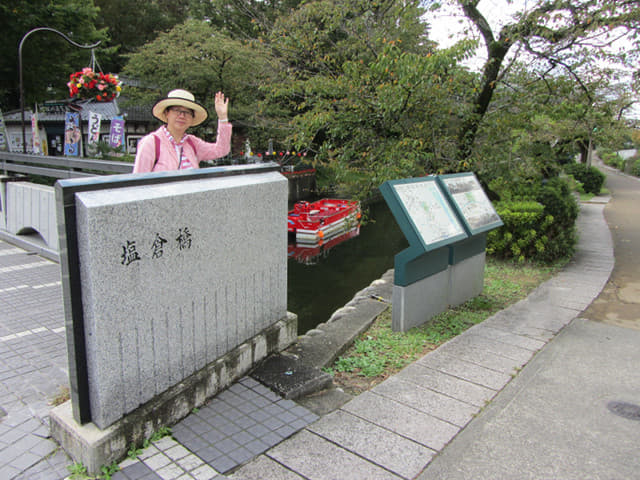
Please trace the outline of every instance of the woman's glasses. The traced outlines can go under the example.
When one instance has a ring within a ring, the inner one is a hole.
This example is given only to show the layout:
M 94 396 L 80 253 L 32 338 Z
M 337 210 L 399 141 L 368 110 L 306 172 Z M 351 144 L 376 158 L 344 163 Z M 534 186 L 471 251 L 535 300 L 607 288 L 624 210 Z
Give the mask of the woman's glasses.
M 183 109 L 175 107 L 170 107 L 169 110 L 175 112 L 178 117 L 181 116 L 194 118 L 194 113 L 192 110 L 188 109 Z

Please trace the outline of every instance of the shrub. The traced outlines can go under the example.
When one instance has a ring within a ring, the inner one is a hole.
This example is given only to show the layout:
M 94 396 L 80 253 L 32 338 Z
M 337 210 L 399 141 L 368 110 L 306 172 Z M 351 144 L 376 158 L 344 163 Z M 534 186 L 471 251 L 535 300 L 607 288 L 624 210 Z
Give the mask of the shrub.
M 598 150 L 598 154 L 604 163 L 607 165 L 617 169 L 622 169 L 624 165 L 624 161 L 623 160 L 618 153 L 610 150 L 606 150 L 602 149 L 603 150 Z
M 605 179 L 605 175 L 596 168 L 592 166 L 587 166 L 583 164 L 576 163 L 564 166 L 564 168 L 566 173 L 573 176 L 577 180 L 582 183 L 585 192 L 588 193 L 599 194 Z
M 533 200 L 526 200 L 522 201 L 505 201 L 496 203 L 495 207 L 504 224 L 502 228 L 490 231 L 487 237 L 487 253 L 504 258 L 514 258 L 520 261 L 534 258 L 546 248 L 547 238 L 540 234 L 540 230 L 552 222 L 553 218 L 545 218 L 543 205 Z
M 568 184 L 564 179 L 554 178 L 538 189 L 536 193 L 536 200 L 544 206 L 545 215 L 553 217 L 553 222 L 546 227 L 544 234 L 549 240 L 546 245 L 546 249 L 539 254 L 536 259 L 541 261 L 550 262 L 573 255 L 577 238 L 575 224 L 579 211 L 578 204 L 570 189 Z
M 521 199 L 496 202 L 495 207 L 504 224 L 502 228 L 491 231 L 487 237 L 487 253 L 503 258 L 513 258 L 519 261 L 529 260 L 533 261 L 552 262 L 572 255 L 575 249 L 576 239 L 575 221 L 578 213 L 578 205 L 570 190 L 566 181 L 560 178 L 554 178 L 543 185 L 529 186 L 529 191 Z

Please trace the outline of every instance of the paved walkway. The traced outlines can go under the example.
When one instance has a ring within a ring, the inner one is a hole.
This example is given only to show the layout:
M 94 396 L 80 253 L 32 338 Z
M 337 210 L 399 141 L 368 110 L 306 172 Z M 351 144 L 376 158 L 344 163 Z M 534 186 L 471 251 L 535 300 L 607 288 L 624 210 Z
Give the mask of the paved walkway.
M 581 479 L 626 480 L 640 478 L 640 368 L 640 258 L 637 253 L 640 242 L 640 181 L 603 167 L 608 175 L 606 186 L 612 193 L 612 199 L 603 212 L 612 234 L 615 253 L 615 266 L 607 284 L 596 300 L 553 339 L 467 428 L 418 476 L 419 480 L 442 479 Z M 600 236 L 594 230 L 601 229 L 602 221 L 593 217 L 587 231 L 581 221 L 581 250 L 570 270 L 585 272 L 575 280 L 598 290 L 597 280 L 607 271 L 608 244 L 603 228 Z M 551 282 L 551 288 L 560 287 L 558 294 L 571 301 L 575 288 L 565 288 L 559 277 Z
M 237 383 L 233 405 L 243 405 L 258 417 L 224 415 L 222 396 L 174 427 L 174 438 L 166 437 L 142 451 L 136 460 L 123 462 L 113 479 L 303 479 L 554 478 L 632 478 L 625 473 L 640 471 L 639 455 L 627 458 L 628 449 L 640 441 L 637 421 L 620 417 L 614 410 L 634 413 L 633 406 L 611 401 L 638 402 L 638 368 L 640 338 L 619 327 L 576 319 L 602 290 L 614 266 L 612 240 L 603 215 L 604 204 L 584 204 L 579 220 L 580 241 L 575 259 L 558 275 L 538 288 L 528 298 L 472 328 L 374 388 L 319 419 L 293 402 L 281 403 L 270 424 L 260 412 L 281 402 L 249 378 Z M 50 401 L 67 381 L 61 290 L 57 265 L 0 241 L 0 416 L 0 478 L 58 480 L 66 478 L 71 461 L 48 437 L 47 416 Z M 577 470 L 549 467 L 549 460 L 526 452 L 536 445 L 562 443 L 583 435 L 591 448 L 567 463 L 567 448 L 547 451 L 553 465 L 577 464 Z M 591 406 L 582 422 L 614 423 L 615 435 L 605 437 L 616 444 L 600 451 L 595 432 L 578 428 L 563 416 L 569 410 L 579 419 L 586 404 Z M 203 459 L 205 433 L 231 427 L 232 443 L 210 439 L 207 448 L 218 448 L 218 458 L 237 452 L 236 466 L 257 455 L 238 469 L 230 471 L 228 464 Z M 609 453 L 618 453 L 611 461 L 624 463 L 609 476 L 572 473 L 596 471 L 593 466 Z M 522 460 L 512 463 L 500 461 L 494 452 Z M 599 378 L 606 377 L 605 388 L 611 395 L 604 396 Z M 567 403 L 582 395 L 586 401 L 575 404 Z M 497 439 L 509 432 L 507 446 Z M 581 367 L 578 372 L 568 371 L 563 365 Z M 570 398 L 561 396 L 568 389 L 577 394 Z M 615 388 L 617 381 L 625 384 L 624 392 Z M 479 468 L 503 464 L 495 470 Z M 253 426 L 254 437 L 245 436 Z
M 33 466 L 53 473 L 58 479 L 67 473 L 66 466 L 70 463 L 65 455 L 55 455 L 58 446 L 49 437 L 48 419 L 49 403 L 68 382 L 67 360 L 59 265 L 0 241 L 0 418 L 0 478 L 10 479 L 19 477 L 21 473 L 30 471 Z M 36 478 L 34 475 L 22 478 Z

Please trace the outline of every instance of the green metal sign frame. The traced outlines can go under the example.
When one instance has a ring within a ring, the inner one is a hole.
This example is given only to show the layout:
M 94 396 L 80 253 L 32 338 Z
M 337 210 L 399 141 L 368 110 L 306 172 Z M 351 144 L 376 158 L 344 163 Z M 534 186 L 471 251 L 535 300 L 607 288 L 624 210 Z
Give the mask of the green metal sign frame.
M 502 221 L 496 212 L 474 173 L 468 172 L 438 176 L 437 181 L 446 194 L 469 236 L 475 236 L 490 231 L 503 225 Z
M 504 224 L 495 211 L 474 174 L 470 172 L 440 176 L 433 176 L 387 181 L 380 186 L 380 190 L 398 224 L 409 243 L 409 247 L 395 256 L 394 284 L 401 286 L 406 286 L 447 269 L 451 265 L 484 251 L 486 247 L 486 233 Z
M 381 185 L 380 190 L 399 226 L 409 243 L 409 247 L 395 256 L 394 284 L 402 286 L 406 286 L 447 269 L 449 264 L 448 245 L 469 237 L 445 194 L 434 176 L 388 181 Z M 442 222 L 448 222 L 448 225 L 437 224 L 436 218 Z M 432 227 L 441 227 L 440 230 Z

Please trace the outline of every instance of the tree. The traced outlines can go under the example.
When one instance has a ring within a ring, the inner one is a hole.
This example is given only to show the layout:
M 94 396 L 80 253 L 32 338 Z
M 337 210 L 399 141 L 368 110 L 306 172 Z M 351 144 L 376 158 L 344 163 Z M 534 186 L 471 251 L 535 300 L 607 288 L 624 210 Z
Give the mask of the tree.
M 276 79 L 262 88 L 267 94 L 265 104 L 291 114 L 279 118 L 287 136 L 284 143 L 297 150 L 305 149 L 314 155 L 316 164 L 327 177 L 326 182 L 348 188 L 347 194 L 367 195 L 384 180 L 402 175 L 422 174 L 426 170 L 434 168 L 432 162 L 434 150 L 447 151 L 450 113 L 456 106 L 442 106 L 454 84 L 455 58 L 464 55 L 464 49 L 458 46 L 456 52 L 435 53 L 426 36 L 426 25 L 419 20 L 423 12 L 418 2 L 392 0 L 373 2 L 358 0 L 322 1 L 306 3 L 277 22 L 267 42 L 284 66 Z
M 529 66 L 516 63 L 511 68 L 495 91 L 491 107 L 487 112 L 478 131 L 473 165 L 481 177 L 490 181 L 497 178 L 508 179 L 510 183 L 517 183 L 529 178 L 537 182 L 544 178 L 550 178 L 558 174 L 558 164 L 574 160 L 576 153 L 584 153 L 585 159 L 591 141 L 607 145 L 621 138 L 626 130 L 624 122 L 615 118 L 618 110 L 619 97 L 610 95 L 608 90 L 597 87 L 603 83 L 594 78 L 587 88 L 594 94 L 588 95 L 576 83 L 575 79 L 567 75 L 558 75 L 553 72 L 537 72 L 529 70 Z
M 134 52 L 143 45 L 154 40 L 158 33 L 168 31 L 176 25 L 185 21 L 190 11 L 191 0 L 150 0 L 135 2 L 127 0 L 94 0 L 95 5 L 101 10 L 95 21 L 98 27 L 108 29 L 111 45 L 117 48 L 117 54 L 109 61 L 105 61 L 102 66 L 111 71 L 120 72 L 126 61 L 126 56 Z
M 268 35 L 279 17 L 288 15 L 290 11 L 297 8 L 304 0 L 195 0 L 192 5 L 192 12 L 195 17 L 207 20 L 213 28 L 225 33 L 236 39 L 246 40 L 259 38 Z
M 130 98 L 134 103 L 151 104 L 171 90 L 177 88 L 183 88 L 188 90 L 213 113 L 215 93 L 221 89 L 231 100 L 232 104 L 231 116 L 235 126 L 241 129 L 252 122 L 256 103 L 260 99 L 259 85 L 271 72 L 269 53 L 257 42 L 247 43 L 232 39 L 211 27 L 208 22 L 199 20 L 189 20 L 184 23 L 176 26 L 168 32 L 159 34 L 155 40 L 145 45 L 129 57 L 129 60 L 122 73 L 138 80 L 142 87 L 128 89 Z
M 80 44 L 92 44 L 100 40 L 104 43 L 95 51 L 108 53 L 106 46 L 106 32 L 95 29 L 94 22 L 97 12 L 92 0 L 16 0 L 0 3 L 0 29 L 3 33 L 3 41 L 0 47 L 0 107 L 4 110 L 19 107 L 19 85 L 18 48 L 21 40 L 27 32 L 37 27 L 45 26 L 56 29 Z M 66 98 L 69 94 L 66 86 L 70 74 L 90 64 L 91 55 L 89 51 L 76 48 L 54 33 L 43 31 L 28 37 L 23 46 L 23 77 L 25 100 L 26 105 L 52 98 Z
M 595 60 L 619 61 L 625 63 L 637 56 L 638 48 L 637 36 L 632 41 L 630 51 L 607 53 L 607 48 L 617 41 L 637 35 L 640 27 L 640 11 L 635 0 L 539 0 L 532 6 L 523 9 L 515 16 L 514 20 L 503 25 L 498 32 L 494 32 L 479 8 L 480 0 L 455 0 L 480 34 L 485 46 L 487 58 L 477 84 L 472 110 L 464 122 L 458 136 L 458 157 L 465 160 L 472 154 L 477 133 L 492 100 L 496 87 L 510 66 L 504 63 L 509 53 L 517 46 L 516 58 L 526 54 L 548 66 L 564 69 L 566 73 L 574 78 L 581 88 L 587 88 L 582 78 L 585 73 L 596 67 Z

